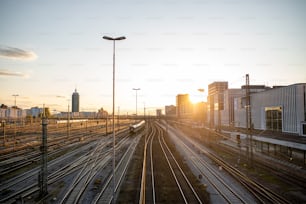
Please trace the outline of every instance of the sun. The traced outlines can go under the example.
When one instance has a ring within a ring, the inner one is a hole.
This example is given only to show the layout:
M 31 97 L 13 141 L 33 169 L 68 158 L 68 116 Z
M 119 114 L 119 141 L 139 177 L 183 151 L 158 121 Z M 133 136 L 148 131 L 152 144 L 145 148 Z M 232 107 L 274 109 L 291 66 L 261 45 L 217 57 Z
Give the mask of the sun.
M 189 98 L 191 103 L 194 104 L 205 101 L 207 101 L 207 97 L 204 91 L 204 89 L 198 89 L 198 90 L 193 92 L 189 94 Z

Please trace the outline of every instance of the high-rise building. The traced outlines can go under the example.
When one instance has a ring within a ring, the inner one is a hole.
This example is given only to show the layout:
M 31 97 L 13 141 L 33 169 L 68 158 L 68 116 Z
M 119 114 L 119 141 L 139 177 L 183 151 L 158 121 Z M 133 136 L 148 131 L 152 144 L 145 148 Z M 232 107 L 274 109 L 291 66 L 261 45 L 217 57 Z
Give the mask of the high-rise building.
M 75 91 L 72 95 L 72 112 L 79 112 L 79 94 L 75 88 Z
M 224 91 L 228 89 L 228 82 L 215 82 L 208 85 L 208 103 L 209 109 L 208 107 L 209 114 L 209 118 L 210 128 L 215 128 L 217 123 L 219 127 L 219 129 L 221 124 L 220 111 L 224 109 Z
M 165 115 L 168 116 L 176 116 L 176 106 L 172 105 L 168 105 L 170 106 L 165 106 Z
M 186 118 L 191 117 L 192 113 L 192 105 L 189 98 L 189 94 L 178 94 L 176 97 L 176 114 L 178 118 Z
M 156 109 L 156 116 L 158 117 L 162 116 L 162 110 L 160 109 Z

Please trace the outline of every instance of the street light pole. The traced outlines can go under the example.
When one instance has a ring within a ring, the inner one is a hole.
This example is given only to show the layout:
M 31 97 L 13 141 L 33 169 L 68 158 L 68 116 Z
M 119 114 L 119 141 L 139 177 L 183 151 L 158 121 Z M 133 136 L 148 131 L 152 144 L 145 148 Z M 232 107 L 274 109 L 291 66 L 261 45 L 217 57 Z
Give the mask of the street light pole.
M 203 116 L 203 120 L 202 122 L 204 123 L 200 124 L 204 126 L 205 118 L 204 114 L 205 116 L 204 104 L 203 106 L 203 114 L 202 112 Z M 203 104 L 204 102 L 204 90 L 205 92 L 204 88 L 199 88 L 198 91 L 202 93 L 203 93 Z M 200 117 L 200 121 L 202 118 L 202 117 Z
M 132 89 L 136 91 L 136 120 L 137 118 L 137 91 L 141 90 L 139 89 L 141 88 L 134 88 Z
M 16 115 L 17 110 L 16 101 L 16 97 L 20 96 L 18 94 L 14 94 L 11 96 L 14 96 L 14 106 L 15 110 L 14 112 Z M 18 114 L 18 113 L 17 112 L 17 114 Z
M 13 146 L 15 150 L 16 138 L 16 123 L 18 120 L 18 112 L 16 104 L 16 97 L 20 95 L 16 94 L 13 94 L 12 97 L 13 95 L 15 99 L 14 102 L 14 113 L 16 118 L 14 122 L 14 146 Z
M 112 112 L 112 116 L 113 124 L 112 122 L 113 132 L 113 199 L 113 203 L 115 203 L 115 165 L 116 167 L 115 160 L 115 121 L 115 114 L 114 116 L 115 110 L 115 41 L 117 41 L 127 39 L 123 36 L 115 38 L 106 36 L 103 36 L 103 39 L 108 40 L 114 41 L 113 42 L 113 99 Z
M 70 135 L 70 112 L 69 101 L 68 99 L 68 103 L 67 118 L 67 139 L 69 139 Z
M 16 97 L 19 96 L 18 94 L 12 94 L 14 95 L 11 95 L 15 97 L 14 104 L 15 108 L 16 106 Z

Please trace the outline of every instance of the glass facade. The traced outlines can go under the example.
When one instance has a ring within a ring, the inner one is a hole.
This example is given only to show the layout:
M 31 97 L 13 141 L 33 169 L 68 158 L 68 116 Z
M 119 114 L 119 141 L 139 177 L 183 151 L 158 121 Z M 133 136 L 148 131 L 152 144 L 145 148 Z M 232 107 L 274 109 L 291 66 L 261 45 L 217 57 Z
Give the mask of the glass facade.
M 265 110 L 266 128 L 267 130 L 278 131 L 282 132 L 282 107 L 266 107 Z

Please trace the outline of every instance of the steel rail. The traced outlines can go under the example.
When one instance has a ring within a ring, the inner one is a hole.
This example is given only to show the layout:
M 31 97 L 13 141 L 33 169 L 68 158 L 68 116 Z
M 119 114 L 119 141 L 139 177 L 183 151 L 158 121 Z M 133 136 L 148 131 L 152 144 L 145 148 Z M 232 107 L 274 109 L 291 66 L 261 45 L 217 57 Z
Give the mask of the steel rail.
M 264 186 L 258 183 L 246 176 L 237 169 L 228 164 L 213 153 L 209 151 L 202 149 L 202 147 L 189 138 L 183 138 L 187 140 L 195 147 L 200 151 L 206 155 L 212 160 L 214 161 L 221 166 L 238 181 L 244 186 L 261 202 L 265 202 L 264 199 L 268 200 L 270 202 L 275 203 L 282 203 L 286 204 L 291 203 L 285 199 L 281 196 L 274 192 L 268 189 Z M 262 197 L 258 196 L 261 195 Z
M 197 162 L 193 159 L 190 160 L 195 168 L 203 175 L 214 188 L 228 203 L 232 203 L 233 201 L 232 199 L 227 196 L 229 196 L 220 186 L 224 187 L 228 190 L 237 198 L 243 203 L 249 203 L 243 199 L 239 194 L 237 194 L 235 190 L 231 188 L 228 184 L 223 181 L 223 178 L 216 173 L 215 170 L 208 166 L 204 160 L 200 157 L 187 145 L 180 139 L 177 141 L 182 145 L 196 158 L 197 158 Z M 214 176 L 215 180 L 216 178 L 219 183 L 220 181 L 220 185 L 212 178 L 210 176 Z M 203 166 L 206 168 L 205 170 L 202 168 Z M 208 173 L 212 174 L 209 176 Z
M 124 154 L 121 158 L 115 169 L 115 174 L 119 174 L 114 177 L 116 178 L 115 193 L 117 192 L 120 185 L 127 170 L 127 168 L 129 164 L 137 145 L 140 139 L 140 135 L 136 136 L 138 137 L 135 137 Z M 112 180 L 113 176 L 111 173 L 104 185 L 104 186 L 101 191 L 97 194 L 92 202 L 92 204 L 103 202 L 111 203 L 114 198 L 113 197 L 110 184 Z
M 191 183 L 180 166 L 176 159 L 172 153 L 166 142 L 164 138 L 164 136 L 162 128 L 158 125 L 156 126 L 158 127 L 161 137 L 159 139 L 161 138 L 163 144 L 166 148 L 175 164 L 179 170 L 180 174 L 182 175 L 188 186 L 192 192 L 196 199 L 198 203 L 202 203 L 202 202 L 192 185 Z
M 144 153 L 142 175 L 139 200 L 139 204 L 144 204 L 145 202 L 146 204 L 147 198 L 146 194 L 148 193 L 147 190 L 147 172 L 147 152 L 149 151 L 150 158 L 149 160 L 150 164 L 151 178 L 151 183 L 152 193 L 151 191 L 152 197 L 152 203 L 156 204 L 154 179 L 153 160 L 153 154 L 152 149 L 153 149 L 152 145 L 153 141 L 153 138 L 155 134 L 156 129 L 154 129 L 150 126 L 148 138 L 146 138 L 144 149 Z M 148 149 L 149 142 L 150 144 L 149 148 Z

